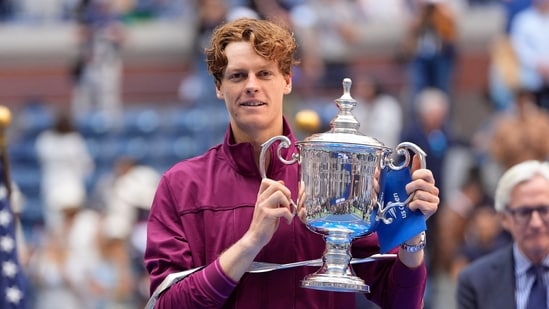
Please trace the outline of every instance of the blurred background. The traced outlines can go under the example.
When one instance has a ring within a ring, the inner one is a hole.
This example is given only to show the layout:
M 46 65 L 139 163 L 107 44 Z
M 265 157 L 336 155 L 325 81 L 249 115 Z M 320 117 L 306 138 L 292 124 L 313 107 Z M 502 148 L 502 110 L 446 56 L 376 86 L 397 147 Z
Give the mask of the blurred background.
M 213 80 L 208 76 L 202 52 L 214 27 L 225 20 L 246 16 L 271 19 L 288 25 L 297 35 L 301 64 L 295 68 L 293 93 L 286 98 L 285 111 L 299 138 L 327 130 L 338 109 L 333 101 L 342 95 L 342 79 L 349 76 L 353 81 L 351 95 L 359 102 L 354 111 L 363 132 L 394 148 L 401 141 L 412 141 L 428 152 L 428 166 L 435 174 L 442 198 L 439 212 L 429 221 L 428 264 L 430 277 L 426 297 L 426 308 L 453 308 L 455 277 L 463 265 L 509 241 L 495 217 L 492 202 L 494 186 L 502 170 L 515 162 L 530 158 L 546 159 L 549 155 L 546 134 L 549 123 L 538 89 L 522 81 L 520 71 L 524 61 L 512 28 L 516 15 L 533 7 L 530 0 L 76 0 L 1 0 L 0 5 L 0 103 L 11 109 L 13 120 L 7 131 L 11 175 L 16 192 L 13 203 L 19 219 L 19 255 L 30 282 L 26 296 L 34 308 L 142 308 L 148 297 L 148 282 L 142 263 L 145 221 L 159 176 L 174 163 L 201 153 L 222 140 L 229 120 L 223 102 L 216 99 Z M 540 57 L 549 58 L 549 51 L 543 51 Z

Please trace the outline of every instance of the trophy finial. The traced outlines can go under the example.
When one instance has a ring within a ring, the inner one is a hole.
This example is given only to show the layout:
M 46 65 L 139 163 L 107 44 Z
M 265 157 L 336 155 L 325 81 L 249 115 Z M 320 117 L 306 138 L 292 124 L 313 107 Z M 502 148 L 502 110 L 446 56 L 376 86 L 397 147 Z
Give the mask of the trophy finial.
M 338 115 L 331 121 L 331 128 L 333 133 L 347 133 L 356 134 L 360 125 L 358 121 L 355 117 L 351 112 L 357 104 L 357 101 L 353 99 L 350 93 L 350 89 L 353 81 L 349 78 L 343 78 L 343 95 L 335 101 L 340 111 Z
M 352 80 L 349 78 L 344 78 L 343 83 L 342 81 L 343 87 L 343 94 L 341 98 L 340 99 L 344 98 L 348 98 L 352 99 L 351 95 L 350 94 L 350 89 L 352 84 Z

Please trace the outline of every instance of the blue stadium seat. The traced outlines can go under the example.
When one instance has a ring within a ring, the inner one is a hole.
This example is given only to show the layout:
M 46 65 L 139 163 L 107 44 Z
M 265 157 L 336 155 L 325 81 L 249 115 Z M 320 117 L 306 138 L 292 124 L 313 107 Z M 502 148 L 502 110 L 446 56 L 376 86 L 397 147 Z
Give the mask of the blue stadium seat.
M 151 148 L 149 143 L 146 138 L 142 137 L 131 137 L 123 141 L 123 149 L 121 155 L 125 156 L 129 156 L 139 161 L 143 160 L 150 152 L 155 150 Z
M 208 145 L 202 144 L 200 139 L 187 136 L 182 136 L 173 141 L 173 145 L 171 150 L 174 158 L 179 158 L 179 160 L 186 159 L 197 155 L 201 153 L 208 148 Z
M 109 122 L 108 116 L 103 112 L 99 111 L 95 111 L 83 116 L 81 116 L 76 119 L 75 124 L 79 132 L 86 138 L 97 137 L 101 137 L 109 134 L 113 129 L 113 124 Z
M 147 136 L 153 134 L 159 130 L 161 121 L 160 117 L 160 113 L 158 110 L 151 108 L 142 108 L 135 108 L 127 110 L 124 114 L 123 120 L 122 133 L 129 137 L 142 136 Z
M 16 183 L 19 189 L 26 199 L 40 199 L 41 187 L 41 170 L 38 168 L 29 167 L 25 165 L 13 164 L 10 167 L 10 172 L 12 181 Z
M 21 214 L 21 220 L 24 226 L 30 227 L 36 225 L 44 225 L 44 209 L 43 204 L 40 197 L 26 197 L 25 204 L 23 210 Z
M 35 140 L 31 138 L 26 139 L 21 139 L 14 142 L 9 145 L 8 152 L 9 157 L 11 162 L 15 164 L 25 164 L 29 166 L 37 167 L 39 165 L 39 161 L 35 146 Z
M 31 139 L 35 138 L 38 134 L 52 126 L 54 122 L 54 115 L 51 109 L 43 104 L 30 104 L 24 107 L 19 113 L 15 115 L 15 119 L 14 123 L 15 127 L 24 139 Z

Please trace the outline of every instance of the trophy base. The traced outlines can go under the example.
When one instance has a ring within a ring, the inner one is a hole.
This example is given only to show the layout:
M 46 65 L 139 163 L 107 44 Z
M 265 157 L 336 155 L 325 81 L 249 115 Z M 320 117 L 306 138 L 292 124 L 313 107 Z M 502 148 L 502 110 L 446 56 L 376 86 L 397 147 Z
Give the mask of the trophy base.
M 301 286 L 305 288 L 328 291 L 343 292 L 354 292 L 369 293 L 370 289 L 361 278 L 354 276 L 328 275 L 330 274 L 313 274 L 306 277 L 302 282 Z

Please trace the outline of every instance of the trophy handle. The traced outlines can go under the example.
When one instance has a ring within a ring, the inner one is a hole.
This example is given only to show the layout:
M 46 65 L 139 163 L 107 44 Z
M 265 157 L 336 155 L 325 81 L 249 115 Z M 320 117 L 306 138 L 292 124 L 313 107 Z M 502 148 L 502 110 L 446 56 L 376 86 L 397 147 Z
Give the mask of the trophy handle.
M 417 154 L 420 160 L 420 168 L 426 168 L 426 154 L 420 147 L 413 143 L 409 142 L 401 142 L 395 149 L 398 155 L 405 157 L 404 161 L 396 165 L 393 158 L 391 158 L 388 164 L 389 168 L 396 171 L 403 169 L 411 164 L 412 158 L 410 155 L 409 150 Z M 380 209 L 378 217 L 383 220 L 385 224 L 390 224 L 393 220 L 393 218 L 387 218 L 387 211 L 392 208 L 397 207 L 406 206 L 413 198 L 416 192 L 412 192 L 405 201 L 390 202 L 384 207 L 380 207 Z
M 259 168 L 262 179 L 266 178 L 266 160 L 265 155 L 267 151 L 274 142 L 280 141 L 277 150 L 277 156 L 279 160 L 285 164 L 290 165 L 296 163 L 298 160 L 298 155 L 294 154 L 293 155 L 291 160 L 287 160 L 281 156 L 281 149 L 290 147 L 291 143 L 290 139 L 285 136 L 281 135 L 279 136 L 275 136 L 271 138 L 261 145 L 261 148 L 259 160 Z M 297 212 L 297 204 L 292 200 L 290 200 L 293 209 L 292 212 L 294 216 Z
M 285 136 L 281 135 L 279 136 L 275 136 L 271 138 L 261 145 L 261 150 L 259 160 L 259 166 L 260 174 L 262 178 L 266 178 L 266 160 L 265 155 L 267 151 L 273 143 L 277 141 L 281 141 L 278 147 L 277 152 L 277 156 L 279 160 L 285 164 L 289 165 L 293 164 L 298 160 L 295 154 L 291 160 L 287 160 L 282 157 L 281 152 L 281 148 L 289 148 L 291 144 L 290 139 Z

